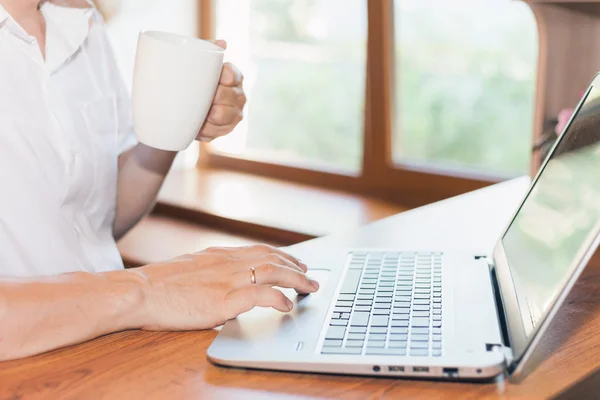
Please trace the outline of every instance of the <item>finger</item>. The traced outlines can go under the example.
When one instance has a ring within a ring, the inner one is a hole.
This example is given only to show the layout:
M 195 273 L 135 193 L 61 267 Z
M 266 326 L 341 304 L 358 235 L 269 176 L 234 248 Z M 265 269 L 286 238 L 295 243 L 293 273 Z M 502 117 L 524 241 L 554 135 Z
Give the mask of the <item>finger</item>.
M 213 101 L 213 105 L 237 106 L 243 108 L 246 102 L 246 97 L 242 88 L 238 86 L 231 87 L 229 86 L 219 85 L 214 99 Z
M 243 82 L 243 74 L 234 64 L 230 63 L 225 63 L 223 67 L 219 84 L 227 86 L 241 86 Z
M 227 49 L 227 42 L 224 40 L 211 40 L 211 42 L 223 48 L 223 49 Z
M 297 263 L 293 262 L 288 259 L 277 253 L 270 253 L 265 255 L 258 255 L 254 256 L 255 264 L 257 266 L 264 264 L 268 264 L 268 263 L 280 265 L 304 274 L 305 272 Z
M 209 123 L 205 124 L 198 135 L 197 139 L 203 141 L 211 141 L 215 139 L 226 135 L 230 133 L 234 130 L 237 125 L 243 118 L 239 117 L 233 123 L 229 125 L 221 126 L 215 126 Z
M 268 254 L 276 254 L 280 256 L 298 266 L 303 270 L 301 271 L 307 272 L 308 268 L 302 261 L 291 255 L 281 250 L 269 245 L 262 244 L 260 245 L 256 245 L 245 248 L 244 252 L 247 254 L 265 255 Z
M 273 254 L 277 255 L 289 261 L 300 268 L 304 272 L 308 271 L 307 265 L 300 260 L 293 256 L 275 247 L 264 244 L 257 245 L 240 247 L 219 247 L 218 252 L 228 252 L 229 257 L 237 259 L 244 259 L 248 256 L 261 256 Z
M 210 111 L 206 122 L 213 125 L 218 126 L 227 126 L 233 124 L 236 120 L 240 118 L 241 114 L 240 108 L 236 106 L 220 105 L 213 105 Z
M 303 272 L 279 264 L 269 263 L 264 263 L 254 268 L 254 275 L 256 278 L 256 284 L 261 285 L 275 286 L 293 289 L 300 293 L 313 293 L 317 291 L 319 287 L 318 283 L 310 279 Z M 252 274 L 250 270 L 242 270 L 235 274 L 234 281 L 239 288 L 252 284 Z
M 280 291 L 267 286 L 253 285 L 235 290 L 227 294 L 225 298 L 225 305 L 228 319 L 232 319 L 245 312 L 249 311 L 255 307 L 271 307 L 282 312 L 287 312 L 291 311 L 293 307 L 293 303 Z

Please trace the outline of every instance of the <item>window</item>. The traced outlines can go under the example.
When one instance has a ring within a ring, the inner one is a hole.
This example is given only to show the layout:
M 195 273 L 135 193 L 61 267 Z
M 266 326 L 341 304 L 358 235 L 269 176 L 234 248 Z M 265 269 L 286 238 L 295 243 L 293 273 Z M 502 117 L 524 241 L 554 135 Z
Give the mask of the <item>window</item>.
M 366 0 L 217 0 L 216 5 L 216 38 L 226 39 L 230 45 L 226 56 L 244 71 L 248 104 L 245 120 L 232 135 L 214 142 L 214 150 L 314 168 L 333 168 L 356 173 L 361 167 L 364 117 L 367 28 Z
M 248 104 L 243 123 L 230 135 L 202 147 L 199 164 L 238 170 L 368 194 L 412 206 L 438 200 L 528 172 L 533 132 L 540 133 L 544 119 L 552 118 L 555 104 L 534 98 L 536 85 L 553 82 L 537 82 L 538 30 L 531 8 L 545 7 L 512 0 L 179 0 L 99 0 L 113 16 L 108 22 L 126 82 L 130 82 L 137 33 L 142 29 L 161 29 L 192 35 L 199 32 L 203 38 L 228 40 L 226 59 L 238 65 L 244 73 Z M 198 155 L 195 145 L 186 154 L 184 164 L 194 165 Z M 539 60 L 544 72 L 551 64 L 545 59 Z M 552 48 L 541 49 L 541 55 L 551 54 Z M 550 29 L 550 25 L 541 24 L 539 30 Z M 539 76 L 548 80 L 553 76 L 545 73 Z
M 533 122 L 537 51 L 537 35 L 534 16 L 526 3 L 503 0 L 396 0 L 394 10 L 395 19 L 396 89 L 393 153 L 395 163 L 409 162 L 434 163 L 444 166 L 463 167 L 508 173 L 522 174 L 528 171 Z
M 246 72 L 249 101 L 246 121 L 234 134 L 208 147 L 207 164 L 363 192 L 415 205 L 437 200 L 478 188 L 505 178 L 527 173 L 534 127 L 535 94 L 538 43 L 536 22 L 528 4 L 505 0 L 200 0 L 209 17 L 211 36 L 228 39 L 232 47 L 228 55 Z M 345 176 L 331 169 L 331 165 L 342 168 Z M 302 168 L 321 170 L 320 174 Z

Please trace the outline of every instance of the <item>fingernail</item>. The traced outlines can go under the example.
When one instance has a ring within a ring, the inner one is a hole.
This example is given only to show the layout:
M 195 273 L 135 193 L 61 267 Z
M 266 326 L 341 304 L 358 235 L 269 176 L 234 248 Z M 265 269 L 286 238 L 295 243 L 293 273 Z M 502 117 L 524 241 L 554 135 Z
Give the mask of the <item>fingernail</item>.
M 307 264 L 301 261 L 299 261 L 300 266 L 307 270 L 308 268 L 308 266 L 306 265 Z
M 313 286 L 317 291 L 318 289 L 319 291 L 320 285 L 316 280 L 310 279 L 310 281 Z
M 287 303 L 288 311 L 291 311 L 293 308 L 293 304 L 288 298 L 286 301 Z

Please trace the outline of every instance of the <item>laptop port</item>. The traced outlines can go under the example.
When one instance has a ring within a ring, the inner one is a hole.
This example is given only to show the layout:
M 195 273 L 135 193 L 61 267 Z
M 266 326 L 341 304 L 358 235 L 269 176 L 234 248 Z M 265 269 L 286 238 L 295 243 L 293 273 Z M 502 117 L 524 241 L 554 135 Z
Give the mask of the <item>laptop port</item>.
M 454 378 L 458 377 L 459 369 L 457 368 L 443 368 L 443 373 L 445 377 Z
M 413 367 L 413 372 L 424 373 L 430 372 L 429 371 L 429 367 Z
M 404 366 L 388 366 L 388 372 L 404 372 L 405 370 Z

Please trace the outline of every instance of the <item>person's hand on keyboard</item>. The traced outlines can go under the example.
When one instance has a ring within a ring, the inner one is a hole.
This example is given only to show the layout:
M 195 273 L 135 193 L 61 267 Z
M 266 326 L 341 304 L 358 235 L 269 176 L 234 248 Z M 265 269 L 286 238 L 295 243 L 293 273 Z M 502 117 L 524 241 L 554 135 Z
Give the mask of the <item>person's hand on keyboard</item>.
M 151 330 L 180 330 L 213 328 L 255 307 L 271 307 L 282 312 L 289 312 L 293 307 L 293 303 L 280 291 L 272 287 L 293 288 L 299 293 L 315 293 L 319 288 L 319 284 L 305 275 L 307 267 L 297 259 L 275 248 L 264 245 L 237 248 L 212 248 L 196 254 L 182 256 L 164 263 L 150 265 L 130 271 L 141 276 L 144 300 L 144 309 L 140 316 L 142 329 Z

